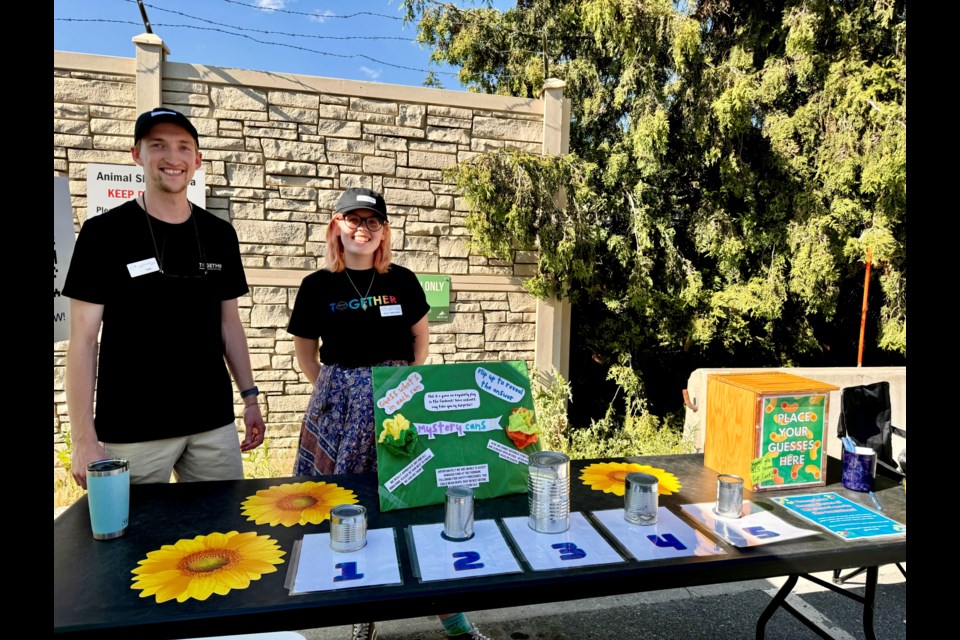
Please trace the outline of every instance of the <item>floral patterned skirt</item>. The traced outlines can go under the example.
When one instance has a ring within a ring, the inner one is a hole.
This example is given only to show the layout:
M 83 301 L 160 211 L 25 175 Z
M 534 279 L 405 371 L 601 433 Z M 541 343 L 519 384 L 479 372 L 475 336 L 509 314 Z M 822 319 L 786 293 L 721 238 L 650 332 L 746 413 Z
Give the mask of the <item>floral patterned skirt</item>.
M 345 368 L 338 365 L 322 365 L 302 423 L 297 454 L 293 472 L 297 476 L 318 476 L 376 471 L 375 424 L 371 367 Z M 386 361 L 377 366 L 406 366 L 407 361 Z

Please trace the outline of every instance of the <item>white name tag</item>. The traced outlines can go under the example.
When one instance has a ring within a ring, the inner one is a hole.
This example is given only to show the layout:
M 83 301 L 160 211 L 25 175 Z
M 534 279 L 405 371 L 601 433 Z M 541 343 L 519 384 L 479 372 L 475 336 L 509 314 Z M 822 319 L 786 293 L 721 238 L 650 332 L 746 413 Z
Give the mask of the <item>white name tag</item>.
M 379 307 L 382 317 L 394 316 L 398 316 L 402 315 L 402 310 L 401 305 L 387 305 Z
M 159 271 L 159 267 L 156 258 L 151 258 L 128 264 L 127 267 L 131 277 L 134 278 L 154 272 Z

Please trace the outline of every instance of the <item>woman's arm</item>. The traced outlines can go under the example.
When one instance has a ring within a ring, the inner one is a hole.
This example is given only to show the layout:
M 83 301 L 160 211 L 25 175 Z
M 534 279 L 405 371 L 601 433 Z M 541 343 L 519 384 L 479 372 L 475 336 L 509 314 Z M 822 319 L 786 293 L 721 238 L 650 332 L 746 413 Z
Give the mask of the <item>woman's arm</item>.
M 417 365 L 424 364 L 429 354 L 429 327 L 427 314 L 411 328 L 414 338 L 413 350 L 414 358 L 410 365 Z
M 294 336 L 294 340 L 295 352 L 299 366 L 312 385 L 315 385 L 320 371 L 319 348 L 319 339 L 311 339 Z

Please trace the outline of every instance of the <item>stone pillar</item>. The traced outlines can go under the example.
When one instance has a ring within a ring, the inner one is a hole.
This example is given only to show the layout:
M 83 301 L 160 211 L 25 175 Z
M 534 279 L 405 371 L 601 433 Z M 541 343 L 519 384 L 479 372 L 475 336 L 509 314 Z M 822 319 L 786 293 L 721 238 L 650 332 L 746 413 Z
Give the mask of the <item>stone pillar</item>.
M 535 366 L 542 372 L 546 373 L 557 371 L 565 380 L 569 380 L 569 357 L 570 353 L 569 338 L 571 331 L 571 307 L 569 300 L 552 298 L 548 300 L 538 300 L 536 314 Z M 558 79 L 547 79 L 541 95 L 544 102 L 543 135 L 543 156 L 561 155 L 569 152 L 570 100 L 563 97 L 565 83 Z M 557 193 L 556 197 L 558 204 L 566 205 L 566 193 Z
M 541 96 L 544 102 L 543 135 L 543 155 L 561 155 L 569 152 L 570 112 L 571 108 L 570 100 L 563 98 L 564 82 L 555 78 L 546 80 Z
M 136 46 L 136 101 L 137 115 L 144 112 L 163 105 L 162 97 L 163 64 L 169 51 L 161 38 L 154 34 L 148 33 L 143 33 L 132 39 Z

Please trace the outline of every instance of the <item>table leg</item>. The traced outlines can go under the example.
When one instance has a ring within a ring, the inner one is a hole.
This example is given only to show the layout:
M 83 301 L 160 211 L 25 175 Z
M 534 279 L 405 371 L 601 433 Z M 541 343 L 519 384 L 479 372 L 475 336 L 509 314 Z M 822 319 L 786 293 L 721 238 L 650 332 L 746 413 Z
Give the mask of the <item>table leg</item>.
M 864 633 L 866 640 L 875 640 L 874 621 L 876 589 L 878 581 L 879 566 L 871 566 L 867 567 L 865 588 L 863 606 L 864 604 L 863 623 Z
M 831 640 L 832 636 L 788 603 L 786 599 L 798 581 L 802 577 L 862 604 L 864 608 L 862 620 L 865 640 L 876 640 L 874 625 L 875 601 L 879 570 L 878 566 L 865 567 L 866 574 L 865 589 L 863 597 L 814 576 L 804 574 L 790 575 L 787 580 L 763 612 L 758 620 L 756 631 L 756 640 L 764 640 L 766 624 L 779 607 L 784 609 L 825 640 Z
M 789 575 L 785 583 L 774 597 L 771 602 L 764 610 L 758 620 L 756 630 L 756 640 L 764 640 L 766 624 L 778 608 L 785 603 L 786 598 L 798 581 L 799 575 Z

